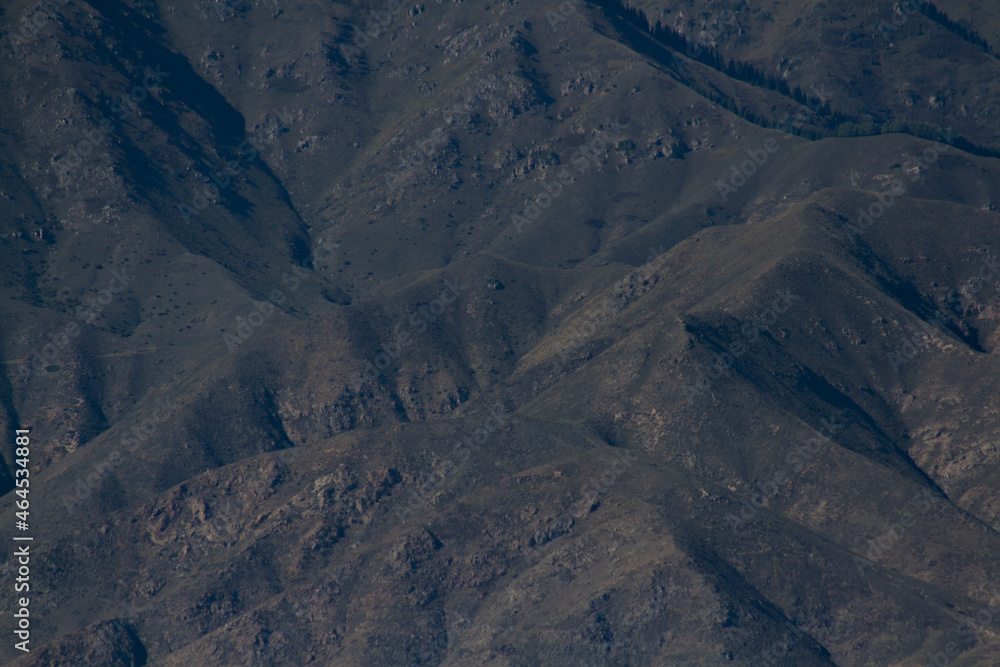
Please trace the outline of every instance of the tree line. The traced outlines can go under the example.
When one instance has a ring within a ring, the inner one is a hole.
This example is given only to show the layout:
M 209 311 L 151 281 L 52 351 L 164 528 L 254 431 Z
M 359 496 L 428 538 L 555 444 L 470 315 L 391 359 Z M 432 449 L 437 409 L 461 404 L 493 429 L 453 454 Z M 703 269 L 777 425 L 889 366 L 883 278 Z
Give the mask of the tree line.
M 622 23 L 665 46 L 736 80 L 781 94 L 809 107 L 813 112 L 812 122 L 819 129 L 801 128 L 802 122 L 791 125 L 785 120 L 772 119 L 750 107 L 739 103 L 714 88 L 704 89 L 690 81 L 683 82 L 709 100 L 753 124 L 770 129 L 779 129 L 812 140 L 828 137 L 854 137 L 898 133 L 929 139 L 941 136 L 945 129 L 932 124 L 902 120 L 894 120 L 885 122 L 861 121 L 857 118 L 831 110 L 828 101 L 813 105 L 799 86 L 789 87 L 784 80 L 766 73 L 752 64 L 735 59 L 726 59 L 717 49 L 689 39 L 678 31 L 657 21 L 654 25 L 643 10 L 629 5 L 624 0 L 592 0 L 613 23 Z M 987 53 L 994 54 L 987 42 L 976 33 L 953 22 L 929 2 L 924 2 L 920 8 L 921 13 L 960 37 L 983 48 Z M 953 135 L 955 139 L 953 145 L 966 152 L 987 157 L 1000 157 L 1000 151 L 976 145 L 962 137 Z M 632 44 L 634 48 L 661 61 L 665 57 L 637 44 Z

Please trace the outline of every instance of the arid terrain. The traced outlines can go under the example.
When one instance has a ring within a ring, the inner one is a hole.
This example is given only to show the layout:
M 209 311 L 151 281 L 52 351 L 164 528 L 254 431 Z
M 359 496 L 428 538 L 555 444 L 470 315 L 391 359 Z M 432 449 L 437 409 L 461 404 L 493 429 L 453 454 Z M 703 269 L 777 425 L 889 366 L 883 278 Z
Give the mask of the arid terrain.
M 24 666 L 432 665 L 551 666 L 821 665 L 990 666 L 1000 661 L 1000 5 L 980 0 L 882 2 L 695 0 L 425 0 L 421 2 L 303 0 L 9 0 L 0 7 L 0 378 L 2 572 L 0 663 Z

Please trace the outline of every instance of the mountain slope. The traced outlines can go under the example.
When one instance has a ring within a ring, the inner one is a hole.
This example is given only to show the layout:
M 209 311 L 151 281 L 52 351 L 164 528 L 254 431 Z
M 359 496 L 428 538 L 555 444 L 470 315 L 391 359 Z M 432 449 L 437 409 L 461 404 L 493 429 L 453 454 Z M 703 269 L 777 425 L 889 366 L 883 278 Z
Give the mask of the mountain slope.
M 3 661 L 21 665 L 538 664 L 927 664 L 943 653 L 954 664 L 989 664 L 1000 651 L 995 631 L 1000 525 L 997 387 L 1000 323 L 997 141 L 989 120 L 993 56 L 955 26 L 974 15 L 988 44 L 999 28 L 975 2 L 948 7 L 949 21 L 914 14 L 885 45 L 868 33 L 883 14 L 832 3 L 741 5 L 731 16 L 712 4 L 645 2 L 629 6 L 727 60 L 690 59 L 613 2 L 378 3 L 107 2 L 62 5 L 34 31 L 17 27 L 40 10 L 24 2 L 4 7 L 0 171 L 4 308 L 0 313 L 0 422 L 31 431 L 32 653 L 2 646 Z M 2 450 L 1 505 L 14 512 L 14 447 Z M 829 107 L 804 108 L 793 89 L 829 91 Z M 2 567 L 13 578 L 18 563 L 8 547 Z

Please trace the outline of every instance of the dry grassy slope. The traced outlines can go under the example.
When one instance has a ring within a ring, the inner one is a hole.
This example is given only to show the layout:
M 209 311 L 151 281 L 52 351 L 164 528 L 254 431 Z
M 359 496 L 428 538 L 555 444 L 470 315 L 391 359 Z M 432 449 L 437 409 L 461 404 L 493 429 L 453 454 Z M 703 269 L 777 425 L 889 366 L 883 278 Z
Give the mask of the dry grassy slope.
M 931 145 L 904 135 L 809 142 L 747 124 L 684 86 L 655 62 L 623 45 L 599 14 L 586 8 L 553 33 L 541 5 L 452 3 L 402 15 L 356 66 L 338 61 L 337 43 L 368 9 L 360 4 L 282 8 L 242 5 L 223 22 L 207 4 L 100 3 L 67 9 L 25 52 L 0 63 L 5 92 L 2 255 L 10 260 L 3 296 L 3 428 L 29 423 L 38 434 L 39 532 L 39 635 L 55 639 L 28 664 L 231 664 L 255 654 L 259 664 L 379 664 L 744 663 L 785 636 L 789 618 L 805 629 L 788 660 L 795 664 L 915 664 L 948 642 L 956 620 L 994 602 L 998 524 L 995 392 L 996 292 L 993 282 L 952 313 L 953 330 L 894 372 L 889 357 L 928 315 L 996 255 L 995 162 L 953 150 L 923 167 L 917 182 L 907 164 Z M 174 78 L 117 127 L 67 189 L 54 188 L 51 159 L 93 124 L 144 67 L 162 60 Z M 854 81 L 861 51 L 809 45 L 807 31 L 787 32 L 801 11 L 774 7 L 771 24 L 755 13 L 738 45 L 761 64 L 785 47 L 819 55 L 814 67 Z M 72 320 L 73 309 L 123 267 L 137 277 L 48 368 L 22 383 L 16 367 Z M 189 226 L 174 207 L 249 135 L 267 144 L 260 160 Z M 465 466 L 432 488 L 424 507 L 402 523 L 395 512 L 496 405 L 516 416 Z M 685 391 L 782 289 L 803 295 L 690 406 Z M 921 74 L 919 95 L 936 94 L 941 71 L 974 82 L 992 70 L 934 61 L 932 48 L 961 56 L 961 46 L 929 29 L 897 46 L 928 53 L 885 71 Z M 603 146 L 537 221 L 518 234 L 510 219 L 618 116 L 625 142 Z M 880 87 L 838 87 L 833 104 L 950 125 L 977 141 L 991 135 L 948 105 L 914 116 Z M 919 491 L 937 485 L 949 495 L 860 578 L 853 561 Z M 160 399 L 177 405 L 170 419 L 70 511 L 62 502 L 86 475 L 122 450 L 122 436 L 148 419 Z M 896 177 L 909 193 L 853 245 L 840 229 Z M 221 337 L 276 288 L 288 300 L 231 355 Z M 806 468 L 789 472 L 787 455 L 833 413 L 846 425 Z M 771 138 L 782 146 L 746 185 L 722 201 L 715 184 Z M 728 526 L 759 486 L 784 469 L 791 480 L 738 532 Z M 402 157 L 441 126 L 447 138 L 433 158 L 386 188 Z M 371 383 L 351 384 L 382 347 L 407 330 L 415 341 Z M 447 279 L 469 287 L 422 331 L 409 318 L 436 299 Z M 699 81 L 780 112 L 776 97 L 698 70 Z M 325 240 L 341 243 L 312 273 L 286 283 L 291 266 Z M 560 360 L 560 352 L 607 298 L 617 313 Z M 594 484 L 623 451 L 637 458 L 593 501 Z M 651 275 L 636 274 L 652 247 L 669 252 Z M 444 120 L 443 112 L 467 102 L 474 119 Z M 859 21 L 816 6 L 814 20 Z M 4 22 L 16 20 L 25 5 L 5 9 Z
M 547 27 L 542 6 L 486 11 L 480 6 L 435 7 L 409 21 L 398 17 L 389 36 L 372 41 L 370 60 L 391 59 L 418 40 L 435 45 L 432 56 L 407 65 L 408 74 L 346 66 L 331 55 L 320 73 L 297 75 L 316 84 L 290 97 L 270 87 L 250 97 L 241 91 L 267 68 L 238 43 L 249 33 L 235 29 L 246 18 L 235 18 L 210 34 L 201 21 L 181 39 L 191 59 L 221 39 L 237 61 L 233 77 L 217 84 L 250 119 L 261 106 L 286 109 L 292 119 L 268 162 L 276 173 L 288 174 L 291 191 L 316 189 L 309 180 L 322 175 L 328 195 L 314 207 L 327 228 L 322 235 L 349 241 L 353 264 L 343 272 L 345 290 L 362 292 L 383 277 L 393 277 L 490 247 L 526 262 L 575 263 L 634 232 L 650 216 L 649 205 L 620 183 L 642 180 L 682 185 L 692 165 L 664 157 L 673 151 L 698 153 L 716 145 L 712 105 L 611 40 L 587 29 L 582 17 L 604 23 L 594 11 L 582 14 L 556 34 Z M 561 169 L 570 166 L 579 146 L 617 116 L 628 125 L 624 137 L 634 147 L 620 155 L 611 150 L 576 178 L 556 210 L 521 236 L 511 229 L 510 215 L 523 209 L 523 199 L 538 194 L 541 180 L 552 181 Z M 316 98 L 339 86 L 349 96 L 364 95 L 369 135 L 329 130 L 357 112 L 348 108 L 331 123 L 322 113 L 332 113 L 328 103 Z M 297 49 L 298 72 L 320 47 L 283 26 L 292 18 L 275 18 L 273 37 L 287 45 L 267 52 Z M 411 171 L 399 171 L 400 160 L 434 136 L 435 154 Z M 571 224 L 581 209 L 601 223 L 585 238 Z M 622 192 L 595 211 L 593 199 L 580 194 L 598 190 Z M 462 107 L 477 118 L 475 125 L 444 113 Z M 302 174 L 287 172 L 288 155 L 294 150 L 297 164 L 310 165 Z M 344 19 L 327 17 L 330 36 L 345 32 Z M 683 238 L 698 222 L 677 220 L 676 238 Z M 347 145 L 321 155 L 320 143 L 347 141 Z M 551 234 L 574 238 L 575 242 L 545 243 Z M 662 95 L 668 96 L 673 114 L 664 112 Z M 203 76 L 212 78 L 212 64 L 204 62 Z M 445 226 L 430 223 L 436 216 L 447 218 Z M 397 184 L 386 192 L 386 176 Z M 318 144 L 316 126 L 325 128 Z M 442 197 L 444 186 L 455 192 Z
M 9 100 L 3 119 L 10 165 L 4 187 L 11 220 L 22 221 L 4 231 L 4 252 L 19 257 L 9 264 L 17 284 L 5 286 L 4 365 L 10 381 L 4 393 L 5 424 L 27 419 L 49 435 L 50 445 L 37 452 L 35 461 L 42 469 L 118 422 L 167 378 L 183 374 L 186 363 L 218 355 L 219 330 L 231 324 L 234 313 L 219 304 L 279 285 L 285 267 L 308 252 L 301 220 L 283 201 L 283 189 L 263 165 L 242 164 L 246 181 L 222 190 L 223 203 L 211 205 L 186 224 L 175 205 L 190 202 L 191 173 L 205 173 L 232 158 L 242 121 L 209 85 L 193 74 L 183 59 L 148 34 L 156 27 L 112 2 L 89 11 L 70 6 L 16 54 L 6 53 L 2 64 L 4 97 Z M 78 320 L 81 333 L 25 383 L 19 368 L 74 322 L 78 307 L 107 287 L 115 273 L 129 276 L 123 293 L 104 306 L 90 327 Z M 143 81 L 145 67 L 158 67 L 167 74 L 162 86 L 142 93 L 138 106 L 111 107 L 115 99 Z M 54 165 L 63 165 L 68 151 L 90 137 L 84 162 L 68 172 L 65 187 L 59 187 Z M 113 119 L 110 129 L 96 130 L 104 118 Z M 15 18 L 28 7 L 12 7 L 8 16 Z
M 996 287 L 988 284 L 973 296 L 968 282 L 991 256 L 996 214 L 969 211 L 961 213 L 944 204 L 899 202 L 858 244 L 849 243 L 839 227 L 845 218 L 838 212 L 856 205 L 863 195 L 841 190 L 815 196 L 803 210 L 797 208 L 767 223 L 739 229 L 707 230 L 669 252 L 671 260 L 650 281 L 658 305 L 645 305 L 641 300 L 621 311 L 573 354 L 577 363 L 594 355 L 606 355 L 612 364 L 631 355 L 621 350 L 630 332 L 651 328 L 640 346 L 643 350 L 661 336 L 664 307 L 678 314 L 665 320 L 678 336 L 694 331 L 702 341 L 726 349 L 731 341 L 747 339 L 740 324 L 764 313 L 781 289 L 791 289 L 799 298 L 769 336 L 870 414 L 884 419 L 883 430 L 905 440 L 910 435 L 900 422 L 899 410 L 913 411 L 918 405 L 903 394 L 914 385 L 949 382 L 938 375 L 947 367 L 978 393 L 992 359 L 976 341 L 993 339 L 996 326 Z M 901 366 L 901 374 L 895 374 L 888 354 L 899 351 L 902 336 L 910 337 L 921 319 L 930 322 L 937 307 L 951 312 L 949 328 L 940 334 L 942 351 L 953 356 L 947 364 L 930 351 Z M 556 353 L 568 338 L 558 333 L 538 346 L 533 363 L 520 367 L 527 378 L 560 366 Z M 970 294 L 966 309 L 959 313 L 946 301 L 953 287 Z M 622 381 L 649 380 L 642 369 L 657 365 L 647 360 L 624 375 Z M 569 331 L 579 327 L 605 295 L 596 296 L 593 307 L 580 307 L 581 317 L 566 323 Z M 987 424 L 984 433 L 975 428 L 964 433 L 973 442 L 990 431 Z M 939 221 L 947 215 L 961 224 L 945 227 Z M 616 389 L 631 394 L 635 387 L 625 384 Z M 953 252 L 936 254 L 945 243 Z M 947 460 L 955 454 L 953 450 L 940 453 Z M 555 412 L 572 410 L 568 403 Z M 682 399 L 681 386 L 673 390 Z
M 810 631 L 797 660 L 854 664 L 897 659 L 930 650 L 960 612 L 988 600 L 981 582 L 993 580 L 997 533 L 951 502 L 923 515 L 917 528 L 862 579 L 850 558 L 925 485 L 897 461 L 871 465 L 887 430 L 895 443 L 906 440 L 862 388 L 822 389 L 844 362 L 837 350 L 858 348 L 853 333 L 841 334 L 844 322 L 876 321 L 882 312 L 913 316 L 862 262 L 891 237 L 874 227 L 868 248 L 847 244 L 838 232 L 836 212 L 856 204 L 856 193 L 832 190 L 763 225 L 704 232 L 675 248 L 653 284 L 599 335 L 612 345 L 553 384 L 536 400 L 515 378 L 474 404 L 502 401 L 524 415 L 462 470 L 446 477 L 427 509 L 400 526 L 393 512 L 433 462 L 446 458 L 459 427 L 456 423 L 355 430 L 313 444 L 288 468 L 257 457 L 204 473 L 136 510 L 94 514 L 78 532 L 107 538 L 78 540 L 73 559 L 59 550 L 68 575 L 112 540 L 125 564 L 132 549 L 152 560 L 120 590 L 165 605 L 138 625 L 148 651 L 164 651 L 166 638 L 182 644 L 208 634 L 171 659 L 179 664 L 193 655 L 217 655 L 221 665 L 235 652 L 261 651 L 265 659 L 286 660 L 412 661 L 435 649 L 435 637 L 448 628 L 450 661 L 544 661 L 592 658 L 603 651 L 651 662 L 656 654 L 638 638 L 654 631 L 677 633 L 694 618 L 707 642 L 672 642 L 658 659 L 720 659 L 731 652 L 743 659 L 781 637 L 784 618 L 795 618 Z M 686 407 L 680 389 L 690 370 L 711 364 L 705 344 L 674 322 L 684 312 L 713 327 L 753 315 L 770 302 L 773 291 L 789 284 L 812 287 L 750 356 L 713 387 L 713 408 Z M 756 485 L 784 467 L 787 450 L 814 434 L 818 417 L 829 413 L 844 421 L 845 430 L 737 535 L 726 524 Z M 690 582 L 691 595 L 670 599 L 650 623 L 629 619 L 630 589 L 661 586 L 668 575 Z M 582 486 L 608 469 L 614 451 L 602 439 L 640 456 L 594 508 L 583 504 Z M 311 575 L 319 563 L 332 565 L 341 578 L 308 613 L 284 587 Z M 893 211 L 929 246 L 932 205 L 901 203 Z M 225 517 L 208 554 L 196 559 L 185 544 L 216 515 Z M 523 561 L 532 537 L 550 527 L 554 552 L 535 565 Z M 658 531 L 666 531 L 686 560 L 663 565 Z M 874 326 L 865 365 L 886 370 Z M 976 226 L 995 224 L 991 214 L 970 215 L 966 235 L 977 238 Z M 960 243 L 948 266 L 975 265 Z M 819 374 L 811 384 L 787 390 L 806 369 Z M 237 497 L 245 504 L 236 517 L 219 509 Z M 832 302 L 850 304 L 853 290 L 866 305 L 832 309 Z M 278 658 L 263 645 L 285 635 Z M 907 256 L 889 256 L 884 263 L 905 268 Z M 834 275 L 823 281 L 802 279 L 817 270 Z M 475 618 L 460 633 L 453 625 L 458 617 Z M 565 507 L 575 516 L 572 527 L 560 519 Z M 174 577 L 196 564 L 201 575 Z M 211 562 L 227 563 L 219 577 Z

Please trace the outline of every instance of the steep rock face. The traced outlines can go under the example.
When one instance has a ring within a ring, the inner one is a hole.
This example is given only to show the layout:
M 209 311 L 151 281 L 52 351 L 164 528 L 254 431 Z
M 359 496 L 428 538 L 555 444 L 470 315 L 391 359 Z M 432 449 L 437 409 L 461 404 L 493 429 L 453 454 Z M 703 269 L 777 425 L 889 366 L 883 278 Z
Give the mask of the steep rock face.
M 840 2 L 760 6 L 650 2 L 363 3 L 297 6 L 200 1 L 5 6 L 0 159 L 0 298 L 0 417 L 5 433 L 31 429 L 32 653 L 0 647 L 13 664 L 358 664 L 523 665 L 800 664 L 991 664 L 997 652 L 1000 457 L 996 400 L 1000 253 L 996 127 L 990 123 L 1000 25 L 987 7 L 969 1 L 885 27 L 906 8 L 862 8 Z M 15 512 L 16 453 L 1 450 L 2 509 Z M 19 564 L 8 549 L 1 567 L 12 578 Z M 17 600 L 0 598 L 7 619 Z

